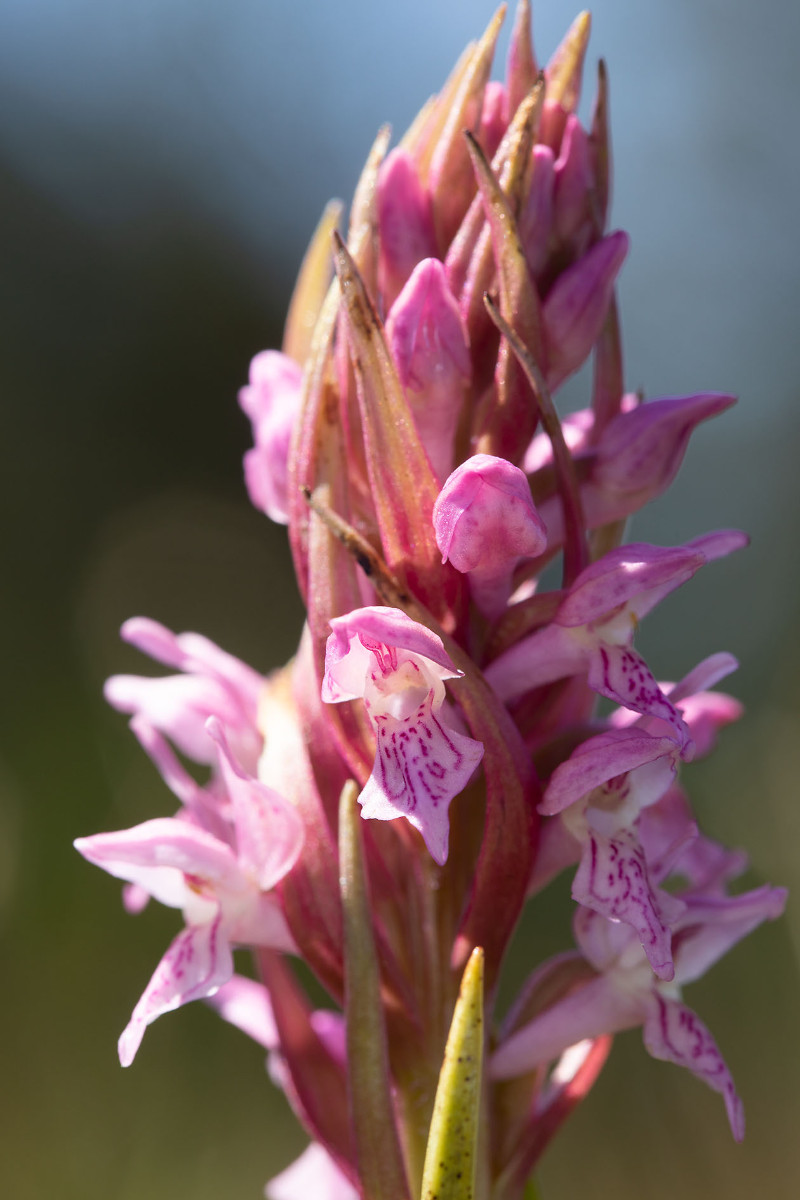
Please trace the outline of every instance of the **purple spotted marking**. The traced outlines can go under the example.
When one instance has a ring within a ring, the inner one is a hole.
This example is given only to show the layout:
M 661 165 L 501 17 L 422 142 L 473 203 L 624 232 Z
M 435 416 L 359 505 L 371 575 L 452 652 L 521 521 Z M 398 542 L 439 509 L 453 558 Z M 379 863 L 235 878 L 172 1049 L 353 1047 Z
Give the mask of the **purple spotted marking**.
M 608 919 L 625 923 L 635 931 L 655 973 L 663 980 L 672 980 L 675 972 L 671 949 L 671 935 L 663 911 L 649 878 L 644 852 L 633 831 L 622 829 L 613 837 L 605 837 L 590 829 L 572 889 L 573 898 Z

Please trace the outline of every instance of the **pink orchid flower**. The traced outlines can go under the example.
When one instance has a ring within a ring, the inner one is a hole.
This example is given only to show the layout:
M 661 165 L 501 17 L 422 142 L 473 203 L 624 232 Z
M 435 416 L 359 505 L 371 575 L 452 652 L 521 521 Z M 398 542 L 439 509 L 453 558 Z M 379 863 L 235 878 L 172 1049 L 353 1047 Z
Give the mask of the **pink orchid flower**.
M 561 822 L 561 848 L 569 855 L 569 838 L 573 838 L 581 861 L 571 889 L 575 901 L 611 919 L 625 922 L 637 933 L 654 972 L 662 979 L 671 979 L 674 973 L 670 928 L 685 906 L 656 885 L 638 831 L 639 816 L 671 789 L 681 759 L 686 757 L 686 746 L 669 725 L 662 734 L 656 727 L 661 723 L 651 717 L 641 717 L 634 722 L 587 739 L 553 772 L 538 811 Z M 666 694 L 684 716 L 695 745 L 695 721 L 702 721 L 702 752 L 710 750 L 717 728 L 732 718 L 730 698 L 694 690 L 711 686 L 738 666 L 730 654 L 717 654 L 707 659 Z M 539 869 L 536 888 L 546 882 Z
M 632 929 L 582 907 L 577 911 L 574 926 L 577 943 L 597 975 L 562 997 L 533 1020 L 510 1034 L 502 1043 L 490 1062 L 490 1074 L 497 1079 L 510 1078 L 557 1059 L 567 1048 L 597 1036 L 643 1025 L 644 1044 L 651 1056 L 684 1066 L 723 1096 L 734 1139 L 741 1141 L 744 1135 L 744 1113 L 729 1070 L 707 1026 L 681 1001 L 681 986 L 696 980 L 734 945 L 764 921 L 780 917 L 786 902 L 787 890 L 766 886 L 732 897 L 696 891 L 683 895 L 684 911 L 672 927 L 675 940 L 675 974 L 672 982 L 657 979 Z M 682 874 L 687 871 L 687 858 L 680 856 L 674 869 Z
M 208 738 L 205 726 L 208 718 L 215 715 L 222 722 L 236 758 L 254 774 L 263 741 L 257 727 L 257 710 L 264 679 L 257 672 L 204 637 L 195 633 L 174 634 L 154 620 L 138 617 L 124 622 L 121 637 L 161 663 L 178 669 L 182 674 L 159 677 L 116 675 L 107 680 L 104 691 L 107 701 L 119 711 L 140 716 L 150 725 L 168 737 L 183 754 L 197 762 L 214 766 L 217 758 L 213 743 Z
M 552 622 L 515 645 L 486 667 L 486 678 L 507 704 L 538 686 L 586 671 L 589 687 L 627 709 L 666 721 L 686 749 L 690 740 L 687 726 L 673 703 L 663 693 L 646 664 L 631 646 L 638 621 L 669 593 L 693 576 L 703 564 L 748 544 L 746 536 L 736 531 L 721 531 L 700 537 L 682 547 L 665 548 L 634 542 L 615 549 L 582 571 L 560 604 Z
M 483 745 L 454 729 L 444 718 L 445 680 L 459 677 L 438 636 L 397 610 L 376 606 L 353 610 L 349 615 L 331 620 L 321 697 L 327 704 L 362 698 L 376 739 L 376 754 L 372 773 L 359 798 L 363 817 L 391 821 L 402 815 L 420 832 L 431 855 L 440 865 L 446 861 L 449 835 L 448 808 L 453 798 L 463 790 L 483 757 Z
M 197 825 L 189 816 L 153 819 L 128 830 L 76 839 L 75 846 L 86 859 L 113 875 L 139 886 L 161 903 L 182 909 L 186 927 L 172 942 L 141 997 L 119 1042 L 120 1061 L 125 1067 L 133 1061 L 147 1025 L 163 1014 L 193 1000 L 211 995 L 233 976 L 232 946 L 239 943 L 291 949 L 293 944 L 272 888 L 290 870 L 299 855 L 303 838 L 302 824 L 290 805 L 273 791 L 246 774 L 231 755 L 220 721 L 212 717 L 207 724 L 232 809 L 235 838 L 232 846 Z

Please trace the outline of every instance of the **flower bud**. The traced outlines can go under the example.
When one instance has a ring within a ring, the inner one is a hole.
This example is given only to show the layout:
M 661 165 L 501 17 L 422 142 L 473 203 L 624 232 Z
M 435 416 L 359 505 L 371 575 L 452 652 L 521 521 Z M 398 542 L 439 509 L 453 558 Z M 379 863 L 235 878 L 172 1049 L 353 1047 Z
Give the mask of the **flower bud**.
M 438 259 L 428 258 L 419 263 L 391 310 L 386 327 L 387 338 L 397 370 L 411 408 L 420 438 L 439 480 L 445 478 L 452 466 L 456 427 L 463 400 L 465 386 L 470 376 L 470 360 L 464 327 L 455 301 L 449 289 L 443 264 Z
M 455 470 L 447 480 L 434 507 L 433 520 L 437 543 L 445 561 L 449 560 L 460 572 L 469 574 L 473 600 L 488 618 L 499 616 L 511 595 L 514 568 L 521 557 L 534 557 L 542 553 L 547 543 L 547 532 L 533 504 L 526 476 L 520 469 L 503 459 L 480 453 L 472 457 Z

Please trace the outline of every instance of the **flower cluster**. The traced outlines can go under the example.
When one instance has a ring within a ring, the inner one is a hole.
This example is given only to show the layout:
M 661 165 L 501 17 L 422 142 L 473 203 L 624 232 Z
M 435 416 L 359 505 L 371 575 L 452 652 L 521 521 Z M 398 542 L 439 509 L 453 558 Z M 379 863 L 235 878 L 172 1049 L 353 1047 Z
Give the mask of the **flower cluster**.
M 672 483 L 694 427 L 734 402 L 720 393 L 647 400 L 625 393 L 615 283 L 628 248 L 626 234 L 606 230 L 610 167 L 604 66 L 589 129 L 576 116 L 590 20 L 581 14 L 543 72 L 532 55 L 529 3 L 520 3 L 503 84 L 488 79 L 501 11 L 395 149 L 380 132 L 353 200 L 346 241 L 337 235 L 338 207 L 328 208 L 307 253 L 290 310 L 283 349 L 257 355 L 239 401 L 254 425 L 244 473 L 253 504 L 287 527 L 308 619 L 295 660 L 266 679 L 196 634 L 175 635 L 146 618 L 127 622 L 122 636 L 177 673 L 158 678 L 114 677 L 106 687 L 180 805 L 176 815 L 76 841 L 82 855 L 126 882 L 125 905 L 135 912 L 150 896 L 182 910 L 185 926 L 165 953 L 120 1039 L 120 1061 L 131 1063 L 148 1022 L 199 997 L 270 1050 L 272 1072 L 314 1139 L 307 1155 L 268 1187 L 271 1198 L 427 1195 L 449 1159 L 445 1094 L 473 1095 L 483 1131 L 461 1146 L 454 1196 L 520 1197 L 547 1141 L 594 1082 L 616 1032 L 640 1025 L 649 1054 L 683 1065 L 723 1096 L 734 1138 L 744 1136 L 743 1108 L 714 1037 L 682 999 L 682 988 L 786 902 L 782 888 L 730 891 L 747 863 L 700 832 L 679 778 L 684 763 L 711 750 L 719 730 L 741 714 L 737 701 L 712 689 L 737 666 L 730 654 L 714 653 L 676 684 L 658 682 L 633 644 L 640 619 L 705 565 L 746 545 L 738 531 L 709 532 L 677 548 L 625 541 L 625 521 Z M 562 870 L 572 872 L 575 947 L 538 965 L 502 1024 L 494 1021 L 493 1000 L 504 954 L 521 913 Z M 552 395 L 592 356 L 589 406 L 560 417 Z M 452 1039 L 470 1036 L 486 1059 L 483 1083 L 459 1075 Z M 329 991 L 330 1008 L 314 1012 L 291 966 L 299 956 Z M 234 974 L 233 947 L 254 951 L 259 981 Z M 190 775 L 177 753 L 209 769 L 204 784 Z M 559 586 L 541 586 L 548 566 L 561 571 Z

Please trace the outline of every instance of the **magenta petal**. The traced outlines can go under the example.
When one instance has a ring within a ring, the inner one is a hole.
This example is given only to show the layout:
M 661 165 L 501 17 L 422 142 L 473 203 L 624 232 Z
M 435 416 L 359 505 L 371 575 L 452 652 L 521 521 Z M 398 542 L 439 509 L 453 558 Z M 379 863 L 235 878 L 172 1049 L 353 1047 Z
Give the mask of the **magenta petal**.
M 188 822 L 172 818 L 156 818 L 127 830 L 75 839 L 74 846 L 86 859 L 114 876 L 143 886 L 155 898 L 171 907 L 183 907 L 189 894 L 184 878 L 187 875 L 217 887 L 236 890 L 242 886 L 241 870 L 230 847 L 203 830 Z
M 242 866 L 254 876 L 261 890 L 268 891 L 292 868 L 301 850 L 303 842 L 303 825 L 298 815 L 285 800 L 270 788 L 247 775 L 233 759 L 220 722 L 215 718 L 210 718 L 206 729 L 216 743 L 220 767 L 232 806 L 237 836 L 237 853 Z
M 642 493 L 642 504 L 645 497 L 659 494 L 666 489 L 676 474 L 684 455 L 690 435 L 699 423 L 725 410 L 735 402 L 735 397 L 718 393 L 708 393 L 698 395 L 651 400 L 628 412 L 622 413 L 609 423 L 598 443 L 592 481 L 602 488 L 629 493 Z
M 379 606 L 371 606 L 355 610 L 345 616 L 331 619 L 332 632 L 327 643 L 322 698 L 327 704 L 363 697 L 367 672 L 370 668 L 365 658 L 363 668 L 358 646 L 380 657 L 381 669 L 397 668 L 397 649 L 423 657 L 443 670 L 437 672 L 439 678 L 455 678 L 459 674 L 444 649 L 441 639 L 430 630 L 414 621 L 398 609 Z
M 245 711 L 254 718 L 263 681 L 262 676 L 238 658 L 223 650 L 205 636 L 192 632 L 174 633 L 159 623 L 149 618 L 135 617 L 124 622 L 120 632 L 122 638 L 159 662 L 186 672 L 202 676 L 209 676 L 227 686 Z
M 667 693 L 672 703 L 677 703 L 695 694 L 711 688 L 738 668 L 738 663 L 734 656 L 726 652 L 721 652 L 708 657 L 701 662 Z
M 501 81 L 491 80 L 485 86 L 478 139 L 487 157 L 491 159 L 494 155 L 506 130 L 509 116 L 509 102 L 506 87 Z
M 386 324 L 386 334 L 402 385 L 418 393 L 429 388 L 437 376 L 444 375 L 460 382 L 470 378 L 470 359 L 465 330 L 456 301 L 450 290 L 442 262 L 434 257 L 419 261 L 402 292 L 390 310 Z
M 507 569 L 509 562 L 515 563 L 521 557 L 535 557 L 546 548 L 546 532 L 535 508 L 526 476 L 520 469 L 504 459 L 485 454 L 477 454 L 465 461 L 449 476 L 437 500 L 433 514 L 437 543 L 445 561 L 450 560 L 459 572 L 496 573 Z
M 488 665 L 484 673 L 487 680 L 500 698 L 509 703 L 539 686 L 584 670 L 591 654 L 590 648 L 570 629 L 551 623 L 518 643 Z
M 687 758 L 691 741 L 689 731 L 679 712 L 664 695 L 655 679 L 641 656 L 631 648 L 600 643 L 589 661 L 588 683 L 591 688 L 615 702 L 638 713 L 659 718 L 670 725 Z
M 692 577 L 705 561 L 703 554 L 686 547 L 665 548 L 642 543 L 630 543 L 610 552 L 581 572 L 559 610 L 556 619 L 561 625 L 578 626 L 608 618 L 622 605 L 626 605 L 629 612 L 640 619 L 668 594 Z
M 399 719 L 386 714 L 378 714 L 374 719 L 376 738 L 376 757 L 371 776 L 359 798 L 363 817 L 384 820 L 405 816 L 422 835 L 429 852 L 436 862 L 443 864 L 447 857 L 449 827 L 448 810 L 451 800 L 465 787 L 483 756 L 483 746 L 478 742 L 445 726 L 434 710 L 432 690 L 414 712 Z
M 553 231 L 553 216 L 555 173 L 555 162 L 552 150 L 547 146 L 537 143 L 533 151 L 533 170 L 528 198 L 520 220 L 520 232 L 531 274 L 535 278 L 545 265 Z
M 239 404 L 251 420 L 255 445 L 245 458 L 245 473 L 249 494 L 254 505 L 278 523 L 288 524 L 288 458 L 291 439 L 300 408 L 302 368 L 286 355 L 270 350 L 258 354 L 251 362 L 249 384 L 239 391 Z
M 685 930 L 676 953 L 677 978 L 681 984 L 697 980 L 731 948 L 766 920 L 775 920 L 783 914 L 788 896 L 787 889 L 765 885 L 747 893 L 731 896 L 687 896 L 687 910 L 679 925 Z
M 643 1036 L 646 1049 L 655 1058 L 686 1067 L 713 1089 L 723 1095 L 730 1125 L 735 1140 L 740 1143 L 744 1136 L 744 1111 L 729 1070 L 710 1032 L 696 1014 L 679 1002 L 654 993 L 644 1025 Z
M 747 547 L 750 540 L 747 534 L 739 530 L 717 530 L 693 539 L 685 547 L 703 555 L 706 561 L 713 561 Z
M 562 434 L 566 445 L 572 453 L 573 458 L 578 459 L 590 449 L 590 439 L 594 425 L 594 412 L 590 409 L 582 409 L 566 415 L 561 420 Z M 525 453 L 523 467 L 526 474 L 530 475 L 553 464 L 552 442 L 546 433 L 540 432 L 534 437 Z M 560 507 L 561 499 L 555 499 L 554 504 Z
M 663 900 L 657 899 L 649 879 L 644 852 L 632 831 L 622 830 L 610 839 L 591 830 L 572 887 L 574 900 L 611 920 L 624 922 L 635 931 L 654 971 L 660 979 L 671 980 L 675 973 L 671 949 L 671 934 L 663 909 L 664 903 L 670 908 L 670 917 L 682 912 L 684 905 L 663 893 Z
M 616 232 L 601 239 L 580 259 L 559 276 L 548 295 L 543 306 L 543 317 L 547 338 L 549 368 L 547 378 L 549 387 L 554 390 L 569 376 L 577 370 L 590 352 L 600 332 L 612 294 L 614 283 L 627 254 L 629 240 L 624 232 Z
M 593 183 L 590 159 L 588 136 L 577 117 L 571 113 L 567 118 L 558 159 L 555 164 L 555 226 L 559 238 L 565 242 L 579 234 L 585 247 L 585 235 L 590 232 L 592 219 L 591 202 Z
M 119 1040 L 119 1056 L 122 1066 L 128 1066 L 133 1061 L 147 1026 L 161 1015 L 191 1001 L 207 997 L 230 979 L 233 973 L 233 962 L 230 946 L 221 928 L 220 916 L 210 923 L 185 929 L 174 939 L 155 971 Z
M 164 781 L 186 810 L 196 824 L 224 842 L 230 841 L 230 828 L 219 802 L 219 798 L 211 790 L 203 788 L 192 778 L 179 761 L 164 737 L 141 716 L 134 716 L 130 722 L 130 726 L 140 744 L 156 766 Z
M 679 787 L 673 787 L 655 803 L 643 810 L 637 823 L 637 834 L 644 850 L 650 878 L 658 884 L 668 877 L 679 860 L 698 838 L 698 828 L 685 795 Z
M 562 811 L 570 805 L 587 796 L 595 789 L 615 778 L 663 756 L 675 755 L 676 742 L 670 737 L 654 737 L 636 730 L 611 730 L 588 740 L 577 747 L 568 760 L 558 766 L 552 775 L 539 808 L 540 813 L 551 815 Z M 641 807 L 659 797 L 643 798 Z
M 465 385 L 470 376 L 470 360 L 466 333 L 456 301 L 449 289 L 443 264 L 437 259 L 428 258 L 418 264 L 390 311 L 386 325 L 386 336 L 422 443 L 438 479 L 444 479 L 452 469 L 456 430 L 462 406 Z
M 234 974 L 230 980 L 222 985 L 213 995 L 206 997 L 207 1002 L 223 1019 L 243 1032 L 267 1050 L 273 1050 L 279 1047 L 279 1038 L 267 990 L 262 984 L 246 977 Z
M 748 853 L 740 849 L 731 850 L 719 843 L 703 835 L 698 835 L 687 847 L 674 864 L 674 871 L 688 880 L 692 892 L 707 897 L 713 896 L 726 897 L 728 884 L 742 875 L 749 865 Z
M 215 679 L 192 674 L 167 676 L 156 678 L 124 675 L 112 676 L 105 684 L 104 693 L 107 701 L 119 711 L 141 716 L 152 726 L 167 736 L 183 754 L 197 762 L 211 764 L 214 760 L 213 749 L 204 730 L 205 719 L 216 714 L 229 728 L 246 729 L 241 708 L 226 687 Z
M 513 1078 L 556 1059 L 568 1048 L 586 1039 L 617 1032 L 640 1024 L 645 1014 L 647 999 L 641 993 L 616 987 L 613 978 L 601 975 L 571 992 L 502 1042 L 489 1061 L 489 1076 L 494 1079 Z
M 719 730 L 727 725 L 739 720 L 743 712 L 743 707 L 739 701 L 723 693 L 703 692 L 688 698 L 680 704 L 680 710 L 689 729 L 696 748 L 696 757 L 703 757 L 713 749 Z
M 576 836 L 566 826 L 563 820 L 560 816 L 542 823 L 537 850 L 528 889 L 528 896 L 534 896 L 540 891 L 566 867 L 575 864 L 579 861 L 582 845 Z

